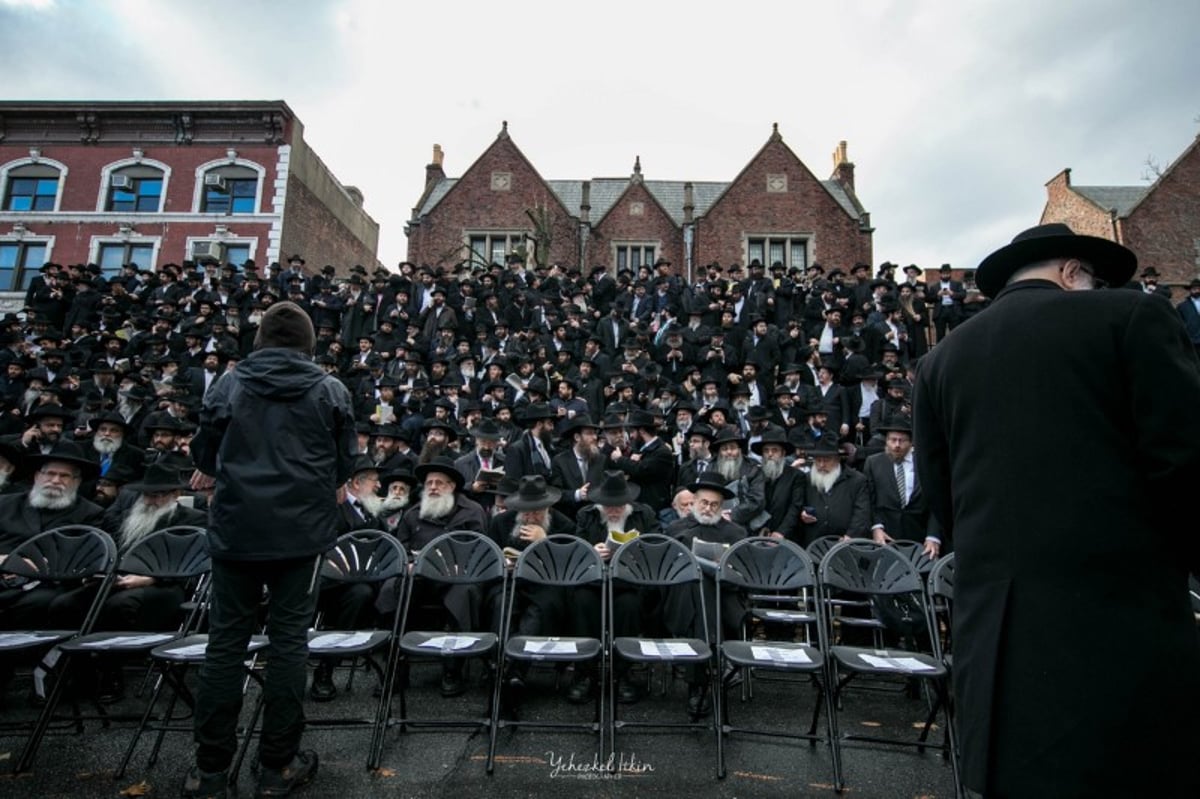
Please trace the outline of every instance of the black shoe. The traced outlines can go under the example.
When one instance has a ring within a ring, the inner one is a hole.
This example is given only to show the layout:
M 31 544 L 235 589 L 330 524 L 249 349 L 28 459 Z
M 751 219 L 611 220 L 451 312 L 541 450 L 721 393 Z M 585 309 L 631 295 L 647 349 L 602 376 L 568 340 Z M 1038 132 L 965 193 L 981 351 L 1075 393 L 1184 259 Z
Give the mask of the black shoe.
M 638 702 L 642 697 L 642 692 L 639 685 L 626 678 L 619 678 L 617 686 L 617 699 L 620 704 L 633 704 Z
M 318 756 L 313 750 L 298 752 L 289 765 L 279 769 L 261 767 L 255 794 L 256 798 L 287 796 L 294 790 L 308 783 L 316 776 L 318 768 Z
M 323 661 L 319 662 L 314 674 L 310 695 L 313 700 L 319 702 L 327 702 L 333 700 L 338 692 L 333 680 L 334 665 L 332 661 Z
M 594 693 L 595 681 L 592 675 L 586 673 L 578 675 L 568 688 L 566 692 L 566 697 L 567 701 L 573 704 L 583 704 L 592 699 Z
M 96 700 L 100 705 L 110 705 L 123 700 L 125 688 L 123 674 L 120 668 L 104 669 L 100 672 Z
M 727 663 L 723 673 L 723 683 L 726 688 L 732 688 L 741 685 L 744 680 L 744 674 L 742 668 L 731 663 Z
M 197 767 L 193 767 L 186 776 L 180 795 L 186 799 L 225 799 L 228 795 L 228 780 L 226 772 L 203 772 Z
M 448 664 L 444 667 L 441 681 L 440 690 L 442 697 L 447 698 L 455 697 L 464 693 L 468 687 L 462 675 L 462 667 L 460 662 L 453 665 Z
M 689 685 L 687 705 L 687 711 L 694 721 L 711 713 L 711 699 L 706 685 L 697 683 Z

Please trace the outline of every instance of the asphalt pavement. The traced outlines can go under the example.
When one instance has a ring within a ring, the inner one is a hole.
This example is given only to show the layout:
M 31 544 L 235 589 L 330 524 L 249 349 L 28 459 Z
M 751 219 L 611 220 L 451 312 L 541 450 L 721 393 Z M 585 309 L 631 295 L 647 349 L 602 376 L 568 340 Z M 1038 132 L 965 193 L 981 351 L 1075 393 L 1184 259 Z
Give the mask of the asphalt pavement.
M 716 778 L 716 742 L 712 730 L 621 731 L 612 760 L 596 758 L 596 736 L 585 731 L 501 729 L 494 775 L 486 775 L 487 733 L 464 729 L 434 731 L 392 728 L 388 731 L 380 770 L 366 769 L 369 729 L 309 729 L 303 743 L 320 754 L 317 780 L 295 795 L 317 797 L 520 797 L 568 795 L 574 797 L 834 797 L 832 765 L 828 744 L 735 734 L 727 737 L 727 778 Z M 167 733 L 157 764 L 146 764 L 154 736 L 144 735 L 126 776 L 114 780 L 115 769 L 131 739 L 147 698 L 135 696 L 143 673 L 129 669 L 125 699 L 107 709 L 115 717 L 106 729 L 97 721 L 86 721 L 84 733 L 57 729 L 44 742 L 29 774 L 0 776 L 0 797 L 176 797 L 193 757 L 190 733 Z M 951 768 L 940 752 L 847 742 L 842 746 L 847 796 L 857 799 L 949 799 L 954 796 Z M 929 708 L 924 697 L 909 697 L 900 681 L 850 688 L 839 713 L 841 731 L 914 740 Z M 729 692 L 732 723 L 793 732 L 807 728 L 817 694 L 808 683 L 753 681 L 753 698 L 743 702 L 739 688 Z M 488 692 L 478 684 L 460 698 L 444 699 L 438 694 L 439 668 L 435 665 L 415 666 L 408 696 L 410 718 L 432 715 L 483 716 Z M 522 720 L 589 721 L 593 708 L 567 704 L 554 684 L 563 677 L 549 669 L 533 671 L 517 712 Z M 635 705 L 620 707 L 620 718 L 686 722 L 686 683 L 655 675 L 651 694 Z M 374 677 L 359 670 L 351 692 L 345 688 L 348 673 L 343 669 L 335 676 L 341 692 L 333 702 L 306 705 L 310 720 L 337 715 L 368 717 L 374 712 Z M 33 718 L 28 675 L 19 675 L 7 685 L 0 711 L 0 723 Z M 7 733 L 0 741 L 0 768 L 11 769 L 26 735 Z M 240 796 L 253 796 L 253 746 L 239 777 Z M 248 719 L 255 692 L 251 687 L 243 718 Z M 940 725 L 930 738 L 939 744 L 943 735 Z

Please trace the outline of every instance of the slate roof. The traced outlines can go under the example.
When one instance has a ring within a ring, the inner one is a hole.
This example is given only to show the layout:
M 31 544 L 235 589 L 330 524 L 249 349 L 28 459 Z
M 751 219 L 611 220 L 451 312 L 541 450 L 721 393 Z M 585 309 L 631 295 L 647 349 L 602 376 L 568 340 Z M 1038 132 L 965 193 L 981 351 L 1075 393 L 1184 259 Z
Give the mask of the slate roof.
M 1116 208 L 1119 217 L 1127 216 L 1129 212 L 1148 192 L 1150 187 L 1134 186 L 1080 186 L 1072 185 L 1071 189 L 1107 211 Z

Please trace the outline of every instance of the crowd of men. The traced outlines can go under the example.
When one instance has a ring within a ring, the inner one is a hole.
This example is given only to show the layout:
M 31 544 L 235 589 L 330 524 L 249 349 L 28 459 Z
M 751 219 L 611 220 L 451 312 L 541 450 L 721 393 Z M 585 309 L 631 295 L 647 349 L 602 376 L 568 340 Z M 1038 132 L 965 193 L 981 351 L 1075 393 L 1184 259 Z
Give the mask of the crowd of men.
M 449 270 L 402 264 L 398 273 L 355 266 L 344 280 L 329 266 L 311 271 L 299 255 L 259 272 L 254 264 L 168 264 L 155 272 L 130 265 L 106 280 L 95 265 L 44 266 L 27 291 L 25 311 L 0 319 L 0 555 L 34 535 L 67 523 L 94 524 L 110 532 L 125 551 L 146 535 L 172 525 L 205 523 L 206 495 L 185 490 L 193 465 L 189 447 L 203 396 L 251 350 L 262 314 L 274 301 L 291 300 L 308 313 L 317 332 L 315 362 L 349 388 L 356 418 L 357 457 L 340 510 L 339 530 L 387 529 L 412 551 L 448 530 L 475 530 L 516 551 L 552 533 L 578 534 L 607 559 L 622 534 L 664 532 L 686 542 L 730 543 L 748 535 L 768 535 L 805 545 L 824 535 L 915 540 L 933 557 L 949 549 L 924 501 L 912 458 L 911 391 L 914 364 L 940 337 L 987 304 L 943 267 L 928 285 L 920 267 L 794 268 L 711 264 L 688 283 L 664 260 L 613 275 L 606 269 L 528 268 L 520 256 L 489 265 L 463 263 Z M 125 575 L 118 582 L 100 623 L 116 629 L 169 629 L 183 588 Z M 0 585 L 0 629 L 17 629 L 47 617 L 67 626 L 88 595 Z M 331 585 L 322 588 L 320 610 L 329 627 L 362 627 L 397 607 L 395 591 Z M 676 633 L 695 626 L 695 609 L 675 596 L 619 595 L 613 622 L 619 633 L 646 633 L 641 620 L 660 617 Z M 522 629 L 588 632 L 594 620 L 591 602 L 527 596 L 519 618 Z M 482 629 L 497 624 L 494 597 L 440 595 L 452 629 Z M 333 699 L 332 661 L 319 665 L 311 690 L 315 699 Z M 448 665 L 440 687 L 449 697 L 465 690 L 462 672 Z M 596 676 L 580 670 L 568 696 L 586 702 Z M 1199 280 L 1179 308 L 1190 326 L 1200 303 Z M 687 707 L 694 716 L 708 709 L 698 678 Z M 619 697 L 636 702 L 637 686 L 622 678 Z M 736 626 L 736 609 L 721 608 L 721 622 Z M 1159 288 L 1144 272 L 1141 291 Z

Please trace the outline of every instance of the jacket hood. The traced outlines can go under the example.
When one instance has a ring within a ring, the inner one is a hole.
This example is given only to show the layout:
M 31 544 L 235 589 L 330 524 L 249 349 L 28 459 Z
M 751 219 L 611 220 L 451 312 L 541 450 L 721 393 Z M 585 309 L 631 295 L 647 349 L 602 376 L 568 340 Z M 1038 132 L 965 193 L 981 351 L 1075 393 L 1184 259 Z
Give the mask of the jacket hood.
M 243 385 L 254 394 L 280 400 L 292 400 L 304 395 L 327 376 L 324 371 L 299 351 L 282 348 L 264 348 L 252 353 L 235 367 Z

